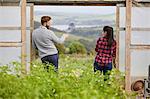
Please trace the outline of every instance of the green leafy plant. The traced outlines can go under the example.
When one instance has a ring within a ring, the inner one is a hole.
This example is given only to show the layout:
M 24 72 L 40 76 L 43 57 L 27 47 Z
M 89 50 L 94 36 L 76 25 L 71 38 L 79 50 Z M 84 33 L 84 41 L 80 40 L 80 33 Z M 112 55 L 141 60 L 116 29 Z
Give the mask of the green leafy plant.
M 60 55 L 60 60 L 59 71 L 55 73 L 53 66 L 50 66 L 49 70 L 48 71 L 44 69 L 44 65 L 40 62 L 36 61 L 31 64 L 31 70 L 29 74 L 25 75 L 21 75 L 19 71 L 22 64 L 15 62 L 11 65 L 14 69 L 9 68 L 10 65 L 6 66 L 4 66 L 0 67 L 0 99 L 133 99 L 135 98 L 135 94 L 127 94 L 124 89 L 124 74 L 114 69 L 111 71 L 107 81 L 104 81 L 105 76 L 103 75 L 99 72 L 94 73 L 93 70 L 93 58 L 95 57 L 87 56 L 75 56 L 69 55 L 71 56 L 62 55 L 61 57 Z M 19 72 L 13 72 L 14 70 L 18 71 Z
M 87 53 L 86 49 L 84 45 L 77 41 L 72 41 L 74 42 L 71 42 L 69 46 L 68 45 L 70 52 L 68 53 L 73 54 L 73 53 L 80 54 L 86 54 Z

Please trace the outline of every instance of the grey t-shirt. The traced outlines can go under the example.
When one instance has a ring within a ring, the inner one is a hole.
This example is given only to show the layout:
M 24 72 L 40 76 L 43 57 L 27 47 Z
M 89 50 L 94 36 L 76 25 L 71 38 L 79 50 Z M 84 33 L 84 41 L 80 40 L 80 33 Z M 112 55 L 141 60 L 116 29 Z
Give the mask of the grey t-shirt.
M 37 49 L 38 49 L 38 51 L 40 58 L 42 58 L 46 56 L 56 54 L 58 53 L 57 49 L 54 44 L 55 43 L 63 43 L 65 39 L 63 35 L 61 38 L 59 38 L 55 35 L 53 31 L 49 30 L 45 27 L 44 26 L 40 26 L 39 28 L 33 31 L 32 36 L 32 46 Z

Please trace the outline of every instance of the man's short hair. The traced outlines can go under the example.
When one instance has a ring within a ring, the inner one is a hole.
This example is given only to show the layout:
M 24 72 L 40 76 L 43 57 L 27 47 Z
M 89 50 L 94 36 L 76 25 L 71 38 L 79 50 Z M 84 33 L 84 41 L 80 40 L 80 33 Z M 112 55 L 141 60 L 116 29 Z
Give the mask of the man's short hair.
M 51 20 L 51 17 L 49 16 L 42 16 L 41 18 L 41 22 L 42 26 L 45 22 L 47 22 Z

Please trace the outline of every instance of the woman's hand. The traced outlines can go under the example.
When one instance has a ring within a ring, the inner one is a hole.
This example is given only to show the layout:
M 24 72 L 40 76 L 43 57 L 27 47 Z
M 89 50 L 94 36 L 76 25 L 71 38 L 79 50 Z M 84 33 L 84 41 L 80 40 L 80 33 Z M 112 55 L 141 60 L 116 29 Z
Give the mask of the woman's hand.
M 116 68 L 116 62 L 114 58 L 113 61 L 114 68 Z

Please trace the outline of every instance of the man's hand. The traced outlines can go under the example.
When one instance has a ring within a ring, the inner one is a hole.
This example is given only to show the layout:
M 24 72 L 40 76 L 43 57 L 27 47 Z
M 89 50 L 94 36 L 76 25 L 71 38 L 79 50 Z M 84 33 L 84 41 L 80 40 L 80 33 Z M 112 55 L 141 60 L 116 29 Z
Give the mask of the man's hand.
M 69 34 L 63 34 L 63 35 L 65 39 L 69 37 Z

